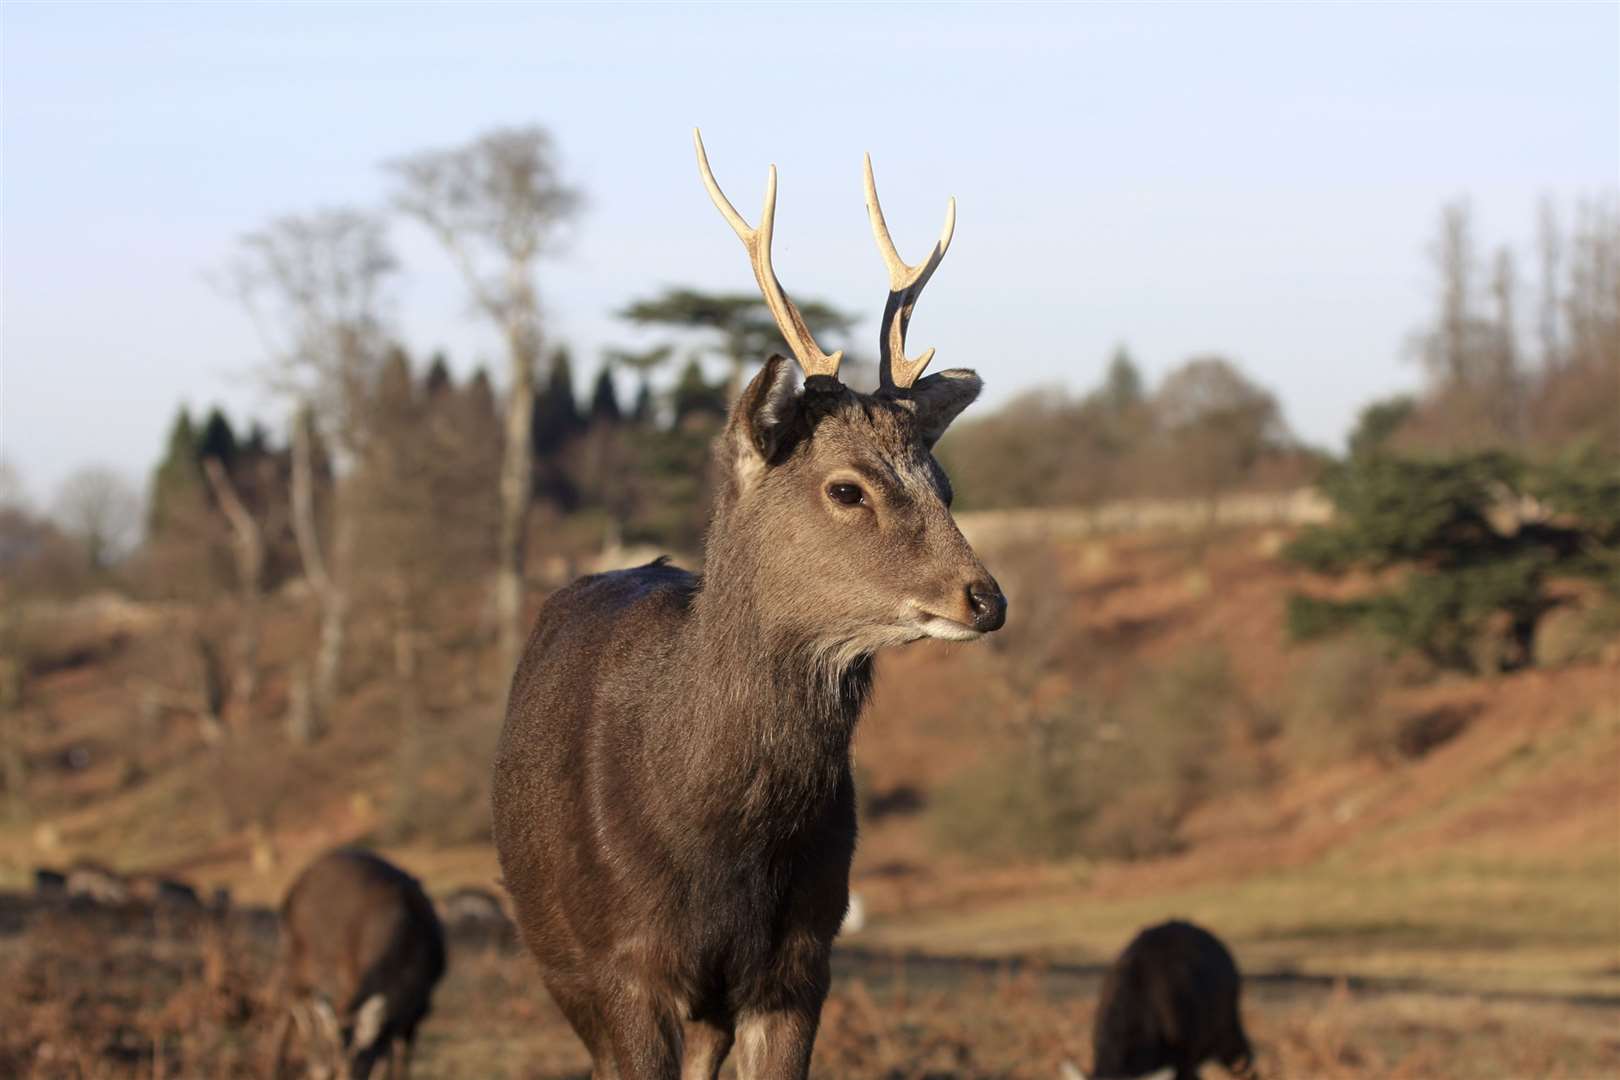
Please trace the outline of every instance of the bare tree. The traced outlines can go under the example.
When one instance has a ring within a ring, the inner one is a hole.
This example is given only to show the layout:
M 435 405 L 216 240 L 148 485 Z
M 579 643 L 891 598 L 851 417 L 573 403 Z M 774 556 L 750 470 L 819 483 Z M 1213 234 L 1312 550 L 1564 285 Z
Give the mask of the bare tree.
M 357 542 L 368 555 L 355 572 L 356 593 L 372 609 L 385 612 L 392 638 L 392 686 L 399 709 L 399 733 L 390 829 L 405 835 L 419 824 L 418 780 L 426 759 L 423 661 L 430 659 L 434 640 L 431 606 L 436 593 L 486 575 L 491 562 L 494 509 L 487 477 L 493 473 L 493 446 L 484 442 L 488 431 L 467 428 L 452 396 L 419 393 L 407 356 L 396 348 L 382 366 L 364 404 L 364 425 L 368 434 L 351 477 L 352 514 Z
M 1572 232 L 1568 286 L 1564 307 L 1568 331 L 1570 362 L 1591 369 L 1620 367 L 1620 204 L 1612 196 L 1585 198 L 1576 205 Z
M 439 240 L 461 272 L 476 307 L 498 327 L 508 350 L 508 392 L 500 486 L 502 508 L 496 591 L 502 672 L 514 670 L 523 639 L 522 613 L 526 528 L 533 487 L 532 416 L 536 367 L 540 354 L 540 307 L 534 279 L 536 261 L 550 250 L 560 228 L 575 216 L 582 202 L 578 191 L 562 182 L 550 134 L 538 127 L 494 130 L 461 147 L 421 153 L 390 164 L 400 183 L 395 203 L 403 213 L 427 227 Z
M 317 727 L 337 694 L 350 604 L 346 579 L 351 545 L 339 482 L 333 502 L 329 544 L 322 546 L 316 511 L 316 455 L 312 446 L 320 429 L 337 452 L 352 455 L 362 434 L 356 404 L 382 357 L 387 310 L 386 283 L 398 265 L 387 243 L 384 223 L 374 215 L 346 208 L 278 219 L 263 229 L 243 237 L 223 276 L 224 287 L 249 311 L 265 345 L 270 383 L 294 402 L 291 480 L 294 530 L 305 574 L 321 608 L 321 627 L 310 696 Z
M 1439 278 L 1440 292 L 1436 324 L 1418 339 L 1417 352 L 1433 384 L 1438 388 L 1468 386 L 1477 381 L 1479 358 L 1488 351 L 1481 348 L 1482 332 L 1490 330 L 1478 313 L 1477 282 L 1479 267 L 1471 209 L 1467 202 L 1459 200 L 1442 208 L 1439 230 L 1429 252 Z
M 1498 250 L 1493 266 L 1491 289 L 1494 308 L 1494 341 L 1488 378 L 1488 399 L 1493 407 L 1493 419 L 1498 430 L 1518 440 L 1523 434 L 1522 392 L 1517 322 L 1515 309 L 1518 286 L 1515 262 L 1511 250 L 1505 247 Z
M 1165 437 L 1165 448 L 1189 493 L 1205 499 L 1206 519 L 1197 536 L 1195 550 L 1201 553 L 1213 532 L 1220 498 L 1242 482 L 1267 451 L 1284 447 L 1292 441 L 1275 398 L 1222 357 L 1213 356 L 1191 359 L 1165 377 L 1154 398 L 1154 411 Z
M 240 594 L 240 614 L 238 619 L 236 669 L 230 682 L 236 717 L 241 717 L 256 695 L 259 674 L 260 612 L 266 552 L 262 528 L 242 500 L 223 463 L 217 458 L 210 457 L 203 462 L 204 473 L 230 526 Z
M 90 466 L 73 473 L 61 484 L 54 501 L 54 515 L 70 535 L 81 544 L 90 566 L 98 571 L 106 569 L 128 552 L 139 534 L 141 515 L 141 501 L 126 479 L 108 467 Z
M 1538 231 L 1537 240 L 1540 268 L 1538 320 L 1538 331 L 1541 347 L 1541 362 L 1546 369 L 1553 370 L 1560 366 L 1562 356 L 1559 302 L 1563 245 L 1555 205 L 1550 197 L 1543 196 L 1538 207 Z

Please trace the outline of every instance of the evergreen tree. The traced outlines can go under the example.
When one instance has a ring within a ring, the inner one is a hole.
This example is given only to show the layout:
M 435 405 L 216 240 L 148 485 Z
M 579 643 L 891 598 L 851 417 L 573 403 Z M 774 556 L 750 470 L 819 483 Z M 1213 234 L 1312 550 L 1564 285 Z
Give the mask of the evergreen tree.
M 200 498 L 204 483 L 199 464 L 199 438 L 188 409 L 183 404 L 170 428 L 163 456 L 153 474 L 149 501 L 147 529 L 150 536 L 157 536 L 174 521 L 182 506 Z
M 423 380 L 424 397 L 430 401 L 439 401 L 449 396 L 455 389 L 445 353 L 441 350 L 434 354 Z
M 1382 453 L 1365 453 L 1327 470 L 1320 484 L 1336 510 L 1334 522 L 1307 530 L 1286 550 L 1289 558 L 1319 572 L 1341 575 L 1353 570 L 1400 574 L 1392 584 L 1346 601 L 1297 594 L 1289 599 L 1289 628 L 1295 637 L 1307 640 L 1360 623 L 1391 639 L 1398 647 L 1418 651 L 1439 666 L 1469 671 L 1520 667 L 1532 661 L 1534 635 L 1542 616 L 1562 601 L 1549 586 L 1558 578 L 1589 577 L 1620 593 L 1620 473 L 1612 460 L 1591 455 L 1534 465 L 1498 451 L 1441 459 L 1405 459 Z M 1528 497 L 1546 509 L 1530 518 L 1520 515 Z M 1506 625 L 1506 638 L 1495 642 L 1488 636 L 1498 622 Z
M 1351 433 L 1348 443 L 1351 455 L 1359 457 L 1372 453 L 1384 447 L 1414 413 L 1417 408 L 1416 399 L 1410 395 L 1399 395 L 1370 403 L 1361 410 L 1356 427 Z
M 373 406 L 378 421 L 377 426 L 397 431 L 415 412 L 415 393 L 409 357 L 401 348 L 396 347 L 389 350 L 378 375 Z
M 731 364 L 734 389 L 740 393 L 745 368 L 761 363 L 773 353 L 787 354 L 785 342 L 764 300 L 757 293 L 723 294 L 706 293 L 686 288 L 669 288 L 659 296 L 634 302 L 620 314 L 636 324 L 668 326 L 684 330 L 707 330 L 718 336 L 713 348 Z M 796 298 L 795 303 L 810 332 L 825 344 L 828 338 L 847 336 L 856 317 L 819 300 Z
M 481 365 L 465 385 L 460 395 L 463 412 L 468 423 L 478 425 L 485 430 L 493 430 L 498 418 L 494 393 L 487 370 Z
M 249 434 L 239 447 L 239 453 L 244 456 L 256 458 L 274 453 L 270 443 L 269 432 L 259 420 L 253 420 L 250 425 Z
M 594 387 L 590 411 L 590 422 L 594 425 L 599 423 L 618 424 L 622 418 L 622 413 L 617 400 L 616 390 L 610 367 L 604 364 L 599 373 Z
M 560 346 L 552 356 L 548 382 L 544 390 L 536 396 L 533 429 L 533 442 L 536 455 L 541 457 L 557 455 L 578 434 L 583 425 L 573 387 L 570 355 L 566 348 Z
M 211 409 L 197 438 L 197 460 L 218 459 L 228 470 L 233 464 L 237 454 L 237 440 L 228 419 L 217 406 Z
M 1116 348 L 1099 394 L 1100 402 L 1111 412 L 1121 414 L 1141 405 L 1144 399 L 1143 379 L 1127 348 L 1122 344 Z
M 654 402 L 651 388 L 647 381 L 643 380 L 639 386 L 632 414 L 632 421 L 638 427 L 647 427 L 652 424 L 654 417 Z
M 638 387 L 632 419 L 637 426 L 645 427 L 653 422 L 655 410 L 654 396 L 650 385 L 652 373 L 669 359 L 673 352 L 673 346 L 665 343 L 639 352 L 620 348 L 610 348 L 603 351 L 603 365 L 627 367 L 638 374 Z
M 684 367 L 673 391 L 673 401 L 676 425 L 681 425 L 691 416 L 706 416 L 722 418 L 726 415 L 726 401 L 723 387 L 708 382 L 696 357 L 692 357 Z

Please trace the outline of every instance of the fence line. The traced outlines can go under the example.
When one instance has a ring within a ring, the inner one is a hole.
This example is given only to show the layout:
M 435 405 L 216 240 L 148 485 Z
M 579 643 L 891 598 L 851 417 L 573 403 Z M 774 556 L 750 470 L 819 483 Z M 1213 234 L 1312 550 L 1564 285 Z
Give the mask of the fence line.
M 1155 531 L 1190 532 L 1209 527 L 1294 527 L 1325 522 L 1331 517 L 1332 506 L 1315 488 L 1303 487 L 1291 491 L 1271 493 L 1238 493 L 1209 499 L 1134 499 L 1105 503 L 1090 507 L 1060 507 L 968 512 L 955 515 L 959 525 L 969 542 L 988 546 L 1035 539 L 1073 539 L 1105 534 Z

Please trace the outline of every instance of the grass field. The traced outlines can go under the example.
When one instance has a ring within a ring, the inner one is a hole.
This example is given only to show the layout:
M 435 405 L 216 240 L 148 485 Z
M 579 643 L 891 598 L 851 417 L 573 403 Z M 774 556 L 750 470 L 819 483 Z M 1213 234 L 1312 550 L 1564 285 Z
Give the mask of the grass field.
M 1463 991 L 1527 991 L 1620 996 L 1620 853 L 1556 871 L 1543 864 L 1464 863 L 1430 864 L 1418 869 L 1361 870 L 1337 863 L 1269 872 L 1236 881 L 1200 884 L 1129 896 L 1100 896 L 1088 887 L 1053 884 L 970 909 L 912 912 L 893 920 L 876 919 L 862 935 L 864 941 L 890 948 L 987 955 L 1031 954 L 1059 961 L 1100 962 L 1112 957 L 1140 926 L 1174 915 L 1218 927 L 1248 971 L 1417 978 Z

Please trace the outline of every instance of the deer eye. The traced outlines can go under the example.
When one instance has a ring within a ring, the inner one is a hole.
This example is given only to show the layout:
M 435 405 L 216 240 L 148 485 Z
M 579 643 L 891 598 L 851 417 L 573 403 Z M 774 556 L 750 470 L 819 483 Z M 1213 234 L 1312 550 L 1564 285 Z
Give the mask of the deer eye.
M 828 486 L 827 491 L 828 496 L 836 502 L 848 506 L 859 505 L 865 501 L 865 495 L 862 489 L 857 485 L 849 483 L 833 483 Z

